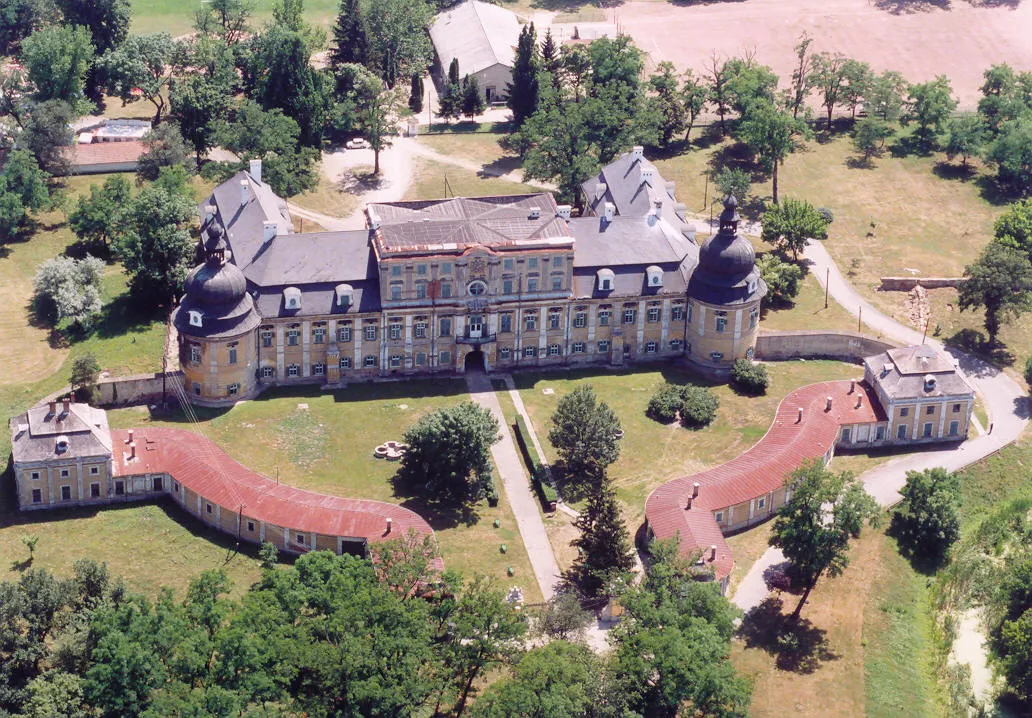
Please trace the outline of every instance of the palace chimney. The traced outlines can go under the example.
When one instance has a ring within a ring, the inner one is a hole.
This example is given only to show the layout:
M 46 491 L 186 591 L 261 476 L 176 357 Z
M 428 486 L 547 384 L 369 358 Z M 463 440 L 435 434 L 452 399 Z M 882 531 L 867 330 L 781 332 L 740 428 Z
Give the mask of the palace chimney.
M 801 406 L 798 409 L 798 413 L 797 422 L 795 423 L 801 423 L 803 420 L 804 414 L 804 410 Z
M 710 559 L 711 561 L 715 561 L 716 557 L 717 547 L 716 545 L 711 545 L 710 548 Z
M 698 482 L 694 482 L 693 485 L 692 498 L 694 498 L 698 497 L 700 488 L 700 483 Z
M 832 407 L 832 401 L 833 401 L 831 396 L 827 396 L 829 397 L 826 397 L 826 411 L 831 411 Z
M 386 521 L 386 533 L 390 535 L 392 528 L 392 518 L 387 516 Z

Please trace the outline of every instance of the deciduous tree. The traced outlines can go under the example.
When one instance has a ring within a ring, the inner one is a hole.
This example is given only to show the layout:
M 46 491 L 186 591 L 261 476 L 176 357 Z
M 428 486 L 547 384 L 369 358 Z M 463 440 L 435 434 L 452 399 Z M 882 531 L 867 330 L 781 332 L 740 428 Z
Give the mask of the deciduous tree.
M 64 319 L 70 319 L 77 328 L 87 328 L 99 313 L 102 306 L 100 290 L 105 266 L 102 260 L 87 255 L 83 260 L 59 256 L 46 261 L 38 269 L 34 279 L 35 296 L 37 311 L 55 322 Z
M 803 271 L 798 263 L 787 261 L 775 253 L 765 253 L 757 259 L 757 267 L 768 289 L 767 301 L 775 306 L 791 304 L 792 300 L 797 296 L 803 276 Z
M 11 151 L 0 169 L 0 192 L 14 193 L 23 207 L 30 210 L 39 211 L 49 207 L 51 200 L 47 182 L 49 177 L 39 166 L 32 154 L 26 150 Z
M 962 159 L 962 167 L 967 168 L 968 157 L 979 154 L 985 141 L 985 130 L 984 125 L 980 118 L 974 115 L 964 115 L 950 118 L 946 125 L 946 136 L 943 149 L 950 160 L 959 155 Z
M 1003 214 L 998 217 L 993 226 L 994 241 L 1021 252 L 1032 260 L 1032 199 L 1027 199 L 1011 204 Z
M 489 686 L 477 700 L 471 711 L 473 718 L 509 718 L 513 716 L 547 716 L 551 718 L 580 718 L 591 714 L 600 671 L 597 659 L 587 647 L 558 640 L 528 651 L 513 668 L 511 676 L 504 677 Z
M 987 149 L 986 158 L 997 166 L 997 181 L 1006 189 L 1014 194 L 1023 195 L 1032 191 L 1032 114 L 1026 113 L 1016 119 L 1005 123 L 996 138 Z
M 785 482 L 791 491 L 790 500 L 778 510 L 769 540 L 770 545 L 781 549 L 791 565 L 794 578 L 804 591 L 792 617 L 797 619 L 808 597 L 822 575 L 838 576 L 849 563 L 848 549 L 850 538 L 858 538 L 864 524 L 878 515 L 878 505 L 856 478 L 847 472 L 839 474 L 829 471 L 819 458 L 806 463 L 791 474 Z
M 907 125 L 912 122 L 917 126 L 915 134 L 922 149 L 930 149 L 935 145 L 936 139 L 944 130 L 946 122 L 957 107 L 957 101 L 952 95 L 951 85 L 948 77 L 940 74 L 936 79 L 925 83 L 912 84 L 909 89 L 906 110 L 900 119 L 903 124 Z
M 789 154 L 798 149 L 811 133 L 805 122 L 795 119 L 772 103 L 764 101 L 758 101 L 750 106 L 739 127 L 738 136 L 751 150 L 764 170 L 770 173 L 772 178 L 772 197 L 774 204 L 778 204 L 779 196 L 778 187 L 779 169 Z
M 52 5 L 46 0 L 0 0 L 0 56 L 15 55 L 20 47 L 22 41 L 34 32 L 55 19 Z
M 1021 315 L 1032 308 L 1032 265 L 1024 254 L 1001 243 L 994 241 L 987 245 L 977 261 L 965 268 L 966 281 L 959 287 L 959 305 L 961 310 L 984 308 L 984 325 L 988 335 L 989 347 L 995 347 L 1001 324 Z
M 183 48 L 167 32 L 129 36 L 121 45 L 100 57 L 98 63 L 107 85 L 108 92 L 122 100 L 123 105 L 143 99 L 150 101 L 155 106 L 154 125 L 160 124 L 167 105 L 166 99 L 177 69 L 178 61 L 182 60 Z
M 84 92 L 84 77 L 94 60 L 95 50 L 88 30 L 80 26 L 48 26 L 36 31 L 22 42 L 22 60 L 26 68 L 27 77 L 34 87 L 33 97 L 38 102 L 60 100 L 67 103 L 77 111 L 85 111 L 92 107 Z
M 685 130 L 685 118 L 686 112 L 678 76 L 672 63 L 662 62 L 648 80 L 649 94 L 645 111 L 657 122 L 659 133 L 659 144 L 665 147 L 678 135 Z
M 226 46 L 232 46 L 238 44 L 249 32 L 249 25 L 254 9 L 254 2 L 250 0 L 213 0 L 202 5 L 195 15 L 195 28 L 202 34 L 217 37 L 223 41 Z
M 144 136 L 143 141 L 146 150 L 140 157 L 137 172 L 138 181 L 152 181 L 157 180 L 162 168 L 180 166 L 185 167 L 188 156 L 188 149 L 177 125 L 170 123 L 164 123 L 151 130 Z
M 716 187 L 720 197 L 734 196 L 740 205 L 744 202 L 751 186 L 751 178 L 748 172 L 742 169 L 723 166 L 713 176 L 713 182 Z
M 367 67 L 379 73 L 389 88 L 393 88 L 399 77 L 422 71 L 430 64 L 433 56 L 432 48 L 427 31 L 431 18 L 431 10 L 424 0 L 377 0 L 361 7 L 368 43 Z
M 895 134 L 893 128 L 885 121 L 877 117 L 870 116 L 861 120 L 854 127 L 852 138 L 854 148 L 861 154 L 862 160 L 865 165 L 870 165 L 872 158 L 880 156 L 884 150 L 886 141 Z
M 70 378 L 70 384 L 75 391 L 78 399 L 85 402 L 91 401 L 96 388 L 101 368 L 98 360 L 90 351 L 76 357 L 72 363 Z
M 68 175 L 70 163 L 66 148 L 71 144 L 73 137 L 71 126 L 74 116 L 72 107 L 62 100 L 50 100 L 34 106 L 31 111 L 23 120 L 23 127 L 18 136 L 18 144 L 31 152 L 43 170 L 53 176 Z
M 827 130 L 831 132 L 832 122 L 833 109 L 842 102 L 842 95 L 847 83 L 844 70 L 847 58 L 839 53 L 831 53 L 823 52 L 814 56 L 813 86 L 819 91 L 821 98 L 821 103 L 826 112 Z
M 783 253 L 792 252 L 793 259 L 797 261 L 799 252 L 805 249 L 809 239 L 823 239 L 826 235 L 828 222 L 818 209 L 805 200 L 786 198 L 780 205 L 768 205 L 762 219 L 762 238 Z
M 900 492 L 904 501 L 893 511 L 892 528 L 902 547 L 911 555 L 937 564 L 960 536 L 960 520 L 958 511 L 960 498 L 960 482 L 958 476 L 940 467 L 921 471 L 907 471 L 906 484 Z
M 697 119 L 702 112 L 707 102 L 707 91 L 703 77 L 695 76 L 690 69 L 684 73 L 680 100 L 685 112 L 685 142 L 689 142 L 691 132 Z
M 551 418 L 552 426 L 548 437 L 555 449 L 567 475 L 573 477 L 598 476 L 619 457 L 620 450 L 617 436 L 621 429 L 620 422 L 615 413 L 604 401 L 599 400 L 591 385 L 582 384 L 560 399 Z
M 797 118 L 799 110 L 805 102 L 813 86 L 814 55 L 810 51 L 810 46 L 814 40 L 804 30 L 800 36 L 798 44 L 794 48 L 798 62 L 792 73 L 792 86 L 791 105 L 793 118 Z
M 391 145 L 398 130 L 399 107 L 401 99 L 397 90 L 381 86 L 378 92 L 367 93 L 359 104 L 359 118 L 363 136 L 369 143 L 374 152 L 374 176 L 380 173 L 380 153 Z M 479 90 L 476 95 L 479 99 Z

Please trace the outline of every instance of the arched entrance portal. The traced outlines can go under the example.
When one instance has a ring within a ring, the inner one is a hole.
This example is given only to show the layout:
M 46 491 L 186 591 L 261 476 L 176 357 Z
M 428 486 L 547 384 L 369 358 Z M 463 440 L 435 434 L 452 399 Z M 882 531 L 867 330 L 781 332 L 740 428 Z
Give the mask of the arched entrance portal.
M 464 365 L 464 373 L 475 372 L 480 372 L 482 373 L 486 371 L 485 362 L 485 357 L 483 351 L 479 349 L 475 349 L 465 354 Z

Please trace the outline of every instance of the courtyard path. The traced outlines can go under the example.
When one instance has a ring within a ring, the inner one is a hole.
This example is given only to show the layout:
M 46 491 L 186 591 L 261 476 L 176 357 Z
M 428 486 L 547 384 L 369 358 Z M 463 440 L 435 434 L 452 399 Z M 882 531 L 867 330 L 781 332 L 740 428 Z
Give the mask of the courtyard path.
M 1023 388 L 1002 370 L 973 356 L 933 339 L 925 339 L 926 343 L 946 352 L 956 360 L 961 371 L 981 396 L 989 416 L 989 427 L 987 432 L 956 445 L 934 450 L 920 451 L 888 461 L 862 474 L 860 478 L 881 506 L 888 507 L 900 500 L 899 490 L 905 483 L 906 471 L 943 467 L 950 471 L 957 471 L 994 453 L 1016 440 L 1027 427 L 1029 420 L 1029 400 Z M 811 241 L 803 254 L 822 287 L 826 285 L 830 296 L 854 316 L 862 316 L 863 323 L 876 333 L 904 344 L 922 344 L 922 333 L 897 322 L 876 309 L 843 276 L 822 243 Z M 771 548 L 752 566 L 731 601 L 746 611 L 758 605 L 767 595 L 762 573 L 768 568 L 784 560 L 779 550 Z
M 502 480 L 502 487 L 512 508 L 516 521 L 544 600 L 553 598 L 555 584 L 560 580 L 560 572 L 538 508 L 538 504 L 510 433 L 502 429 L 500 441 L 492 446 L 491 453 Z M 468 389 L 473 401 L 492 412 L 501 427 L 505 427 L 506 421 L 489 379 L 482 371 L 467 370 L 465 376 Z

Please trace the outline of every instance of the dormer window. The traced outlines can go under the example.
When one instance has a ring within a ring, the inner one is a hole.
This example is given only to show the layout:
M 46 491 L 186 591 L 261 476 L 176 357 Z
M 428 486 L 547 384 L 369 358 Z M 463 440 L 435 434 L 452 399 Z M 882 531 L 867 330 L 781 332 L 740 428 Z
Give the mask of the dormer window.
M 69 446 L 69 438 L 65 435 L 61 435 L 57 437 L 55 449 L 56 453 L 60 454 L 64 453 L 68 450 Z
M 287 310 L 300 310 L 302 307 L 301 291 L 295 287 L 288 287 L 283 291 L 284 299 L 284 305 Z
M 353 303 L 353 293 L 354 291 L 351 285 L 347 284 L 340 284 L 335 287 L 336 302 L 337 306 L 343 309 L 349 308 Z
M 936 386 L 936 378 L 933 374 L 929 374 L 924 376 L 924 391 L 929 392 L 935 390 Z
M 646 268 L 647 282 L 647 286 L 651 288 L 658 288 L 663 286 L 663 270 L 657 266 L 653 265 Z
M 190 326 L 199 327 L 203 327 L 203 312 L 196 310 L 188 310 L 189 318 L 189 322 Z
M 612 291 L 614 287 L 615 276 L 611 269 L 602 269 L 597 271 L 597 277 L 598 291 L 605 292 Z

